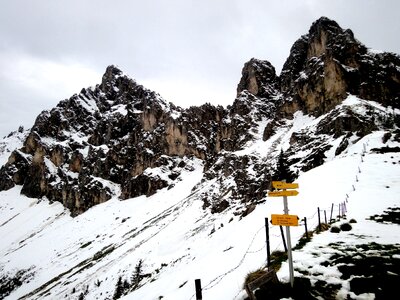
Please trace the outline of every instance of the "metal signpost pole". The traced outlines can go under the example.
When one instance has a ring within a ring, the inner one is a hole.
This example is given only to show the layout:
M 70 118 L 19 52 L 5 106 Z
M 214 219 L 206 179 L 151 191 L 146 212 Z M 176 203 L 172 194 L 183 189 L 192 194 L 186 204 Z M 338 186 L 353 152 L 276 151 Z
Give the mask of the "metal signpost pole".
M 292 189 L 296 189 L 300 186 L 296 183 L 288 183 L 287 184 L 285 180 L 281 181 L 272 181 L 272 186 L 275 190 L 268 192 L 268 196 L 275 197 L 283 196 L 284 211 L 284 215 L 271 214 L 271 223 L 274 225 L 286 226 L 287 246 L 287 250 L 289 265 L 290 282 L 292 289 L 294 284 L 294 272 L 293 267 L 292 252 L 290 230 L 289 226 L 298 226 L 298 216 L 294 215 L 289 215 L 287 196 L 294 196 L 298 195 L 298 191 Z
M 291 240 L 290 231 L 290 227 L 285 225 L 286 229 L 287 242 L 288 252 L 289 269 L 290 279 L 290 283 L 292 288 L 293 288 L 294 282 L 294 273 L 293 268 L 292 253 Z M 287 196 L 285 196 L 283 197 L 284 207 L 284 214 L 288 215 L 289 213 L 287 198 Z

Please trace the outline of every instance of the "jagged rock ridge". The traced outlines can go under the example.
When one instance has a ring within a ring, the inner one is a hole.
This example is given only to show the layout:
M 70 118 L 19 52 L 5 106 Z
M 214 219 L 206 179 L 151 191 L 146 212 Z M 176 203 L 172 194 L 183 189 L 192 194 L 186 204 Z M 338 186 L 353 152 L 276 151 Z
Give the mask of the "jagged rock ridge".
M 231 151 L 239 149 L 252 135 L 246 132 L 249 125 L 245 119 L 220 107 L 215 107 L 209 104 L 184 110 L 166 102 L 157 94 L 139 85 L 114 66 L 109 66 L 105 73 L 101 84 L 93 88 L 83 89 L 79 94 L 60 102 L 53 110 L 42 112 L 37 118 L 22 148 L 14 151 L 11 155 L 6 165 L 2 168 L 0 188 L 4 190 L 16 184 L 23 184 L 22 193 L 28 196 L 40 198 L 44 196 L 55 201 L 61 201 L 74 214 L 81 213 L 93 205 L 108 200 L 116 189 L 111 186 L 115 184 L 120 186 L 120 195 L 122 199 L 143 195 L 150 195 L 159 189 L 173 185 L 174 180 L 179 180 L 180 169 L 187 167 L 185 157 L 196 157 L 204 160 L 210 164 L 215 155 L 224 149 Z M 144 172 L 148 168 L 164 168 L 164 172 L 168 173 L 167 179 Z
M 351 30 L 344 30 L 335 22 L 323 17 L 313 23 L 308 33 L 294 43 L 280 76 L 269 62 L 252 59 L 243 66 L 242 77 L 237 88 L 237 97 L 231 106 L 225 108 L 209 104 L 183 109 L 165 101 L 162 97 L 138 84 L 115 66 L 108 66 L 100 85 L 85 89 L 68 99 L 61 101 L 54 109 L 40 113 L 22 148 L 14 150 L 0 172 L 0 190 L 6 190 L 16 185 L 22 185 L 22 193 L 30 197 L 46 197 L 53 201 L 60 201 L 75 215 L 83 212 L 94 205 L 106 201 L 115 195 L 123 199 L 152 194 L 163 188 L 171 188 L 180 178 L 182 170 L 191 170 L 193 157 L 204 161 L 204 182 L 214 181 L 218 188 L 202 193 L 203 207 L 217 213 L 238 202 L 235 213 L 246 215 L 253 204 L 265 197 L 265 190 L 274 174 L 274 165 L 281 141 L 289 134 L 290 140 L 285 149 L 295 170 L 307 170 L 322 164 L 328 155 L 340 155 L 352 142 L 378 128 L 388 130 L 392 138 L 398 139 L 399 114 L 384 107 L 399 108 L 400 74 L 400 57 L 391 53 L 375 53 L 356 40 Z M 340 105 L 350 94 L 366 100 L 374 100 L 383 106 L 378 106 L 367 101 L 352 105 Z M 299 128 L 295 126 L 299 116 L 306 116 L 317 124 Z M 251 148 L 258 139 L 265 142 L 263 153 Z M 299 151 L 306 152 L 306 156 L 296 156 Z
M 287 101 L 283 108 L 284 112 L 291 114 L 299 109 L 306 113 L 310 113 L 317 116 L 326 113 L 344 100 L 349 93 L 364 99 L 377 101 L 387 106 L 400 108 L 400 92 L 399 88 L 400 80 L 399 66 L 400 60 L 398 55 L 386 52 L 378 53 L 371 51 L 356 39 L 350 29 L 344 30 L 334 21 L 323 17 L 312 24 L 308 34 L 297 40 L 290 51 L 290 55 L 283 67 L 280 78 L 282 94 L 293 101 Z

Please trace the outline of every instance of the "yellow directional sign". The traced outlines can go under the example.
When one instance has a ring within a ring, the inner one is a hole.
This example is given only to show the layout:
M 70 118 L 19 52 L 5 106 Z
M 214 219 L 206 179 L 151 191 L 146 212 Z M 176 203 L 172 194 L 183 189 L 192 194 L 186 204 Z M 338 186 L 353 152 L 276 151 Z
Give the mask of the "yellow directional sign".
M 298 226 L 298 216 L 296 215 L 290 215 L 282 214 L 284 215 L 276 214 L 271 214 L 271 222 L 273 225 L 288 226 Z
M 276 191 L 268 192 L 268 196 L 273 197 L 290 196 L 296 196 L 300 193 L 296 190 L 285 190 L 283 191 Z
M 288 183 L 280 181 L 272 181 L 272 187 L 276 189 L 294 189 L 299 188 L 299 187 L 298 183 Z

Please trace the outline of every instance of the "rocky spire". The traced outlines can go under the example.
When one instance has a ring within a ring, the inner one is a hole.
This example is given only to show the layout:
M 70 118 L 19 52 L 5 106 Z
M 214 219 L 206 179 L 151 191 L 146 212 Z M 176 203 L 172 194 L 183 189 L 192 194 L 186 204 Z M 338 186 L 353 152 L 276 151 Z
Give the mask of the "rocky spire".
M 275 69 L 269 61 L 252 58 L 252 59 L 245 64 L 242 70 L 242 76 L 240 81 L 237 87 L 237 95 L 239 95 L 242 91 L 246 90 L 250 93 L 255 96 L 266 98 L 276 94 L 279 88 L 279 83 L 278 78 L 276 75 Z
M 312 24 L 308 33 L 297 40 L 291 49 L 290 54 L 284 65 L 280 76 L 281 90 L 289 100 L 282 108 L 284 113 L 291 114 L 300 109 L 307 113 L 318 116 L 327 112 L 346 98 L 348 93 L 354 94 L 366 99 L 378 101 L 386 105 L 399 106 L 399 92 L 400 88 L 399 71 L 399 56 L 392 54 L 377 55 L 371 52 L 355 38 L 353 33 L 350 29 L 344 30 L 336 22 L 325 17 L 322 17 Z
M 102 77 L 102 84 L 110 83 L 111 82 L 115 81 L 116 77 L 122 76 L 123 74 L 123 73 L 118 67 L 114 65 L 111 65 L 107 67 L 105 72 Z

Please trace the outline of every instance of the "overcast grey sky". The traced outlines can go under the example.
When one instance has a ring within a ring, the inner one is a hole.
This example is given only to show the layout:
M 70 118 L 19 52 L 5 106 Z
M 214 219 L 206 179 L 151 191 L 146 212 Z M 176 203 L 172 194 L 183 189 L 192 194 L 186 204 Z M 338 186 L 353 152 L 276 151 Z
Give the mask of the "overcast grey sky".
M 368 47 L 393 52 L 400 53 L 400 0 L 283 0 L 276 1 L 264 0 L 114 0 L 10 0 L 2 1 L 0 13 L 0 138 L 23 124 L 27 128 L 31 127 L 36 117 L 42 110 L 54 107 L 60 100 L 68 98 L 82 89 L 101 82 L 101 77 L 108 65 L 115 64 L 141 84 L 161 94 L 166 100 L 184 107 L 208 102 L 225 106 L 233 102 L 244 62 L 253 57 L 269 60 L 279 73 L 292 45 L 302 34 L 306 34 L 313 21 L 322 16 L 326 16 L 338 22 L 341 27 L 352 29 L 356 37 Z

